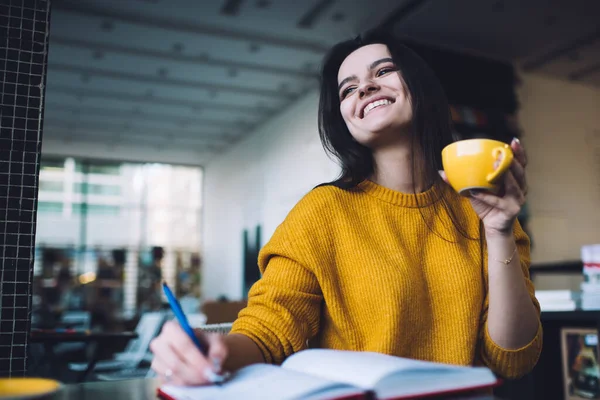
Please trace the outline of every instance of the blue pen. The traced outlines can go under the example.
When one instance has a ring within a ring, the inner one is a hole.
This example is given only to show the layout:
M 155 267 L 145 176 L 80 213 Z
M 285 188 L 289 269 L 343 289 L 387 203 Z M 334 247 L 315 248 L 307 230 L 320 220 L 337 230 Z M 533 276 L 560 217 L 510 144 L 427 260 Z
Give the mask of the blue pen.
M 187 334 L 194 343 L 205 357 L 208 353 L 206 346 L 201 343 L 195 334 L 193 330 L 189 324 L 187 319 L 178 301 L 170 289 L 164 281 L 163 283 L 163 290 L 166 296 L 171 308 L 181 327 Z

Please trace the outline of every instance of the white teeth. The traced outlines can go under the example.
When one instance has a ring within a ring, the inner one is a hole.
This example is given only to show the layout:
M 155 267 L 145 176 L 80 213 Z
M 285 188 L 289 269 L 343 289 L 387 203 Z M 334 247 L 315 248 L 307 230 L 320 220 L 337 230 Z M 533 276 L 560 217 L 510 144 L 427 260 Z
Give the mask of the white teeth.
M 392 104 L 392 102 L 386 99 L 381 99 L 383 100 L 378 100 L 370 103 L 366 105 L 363 112 L 363 116 L 365 116 L 373 109 L 380 106 Z

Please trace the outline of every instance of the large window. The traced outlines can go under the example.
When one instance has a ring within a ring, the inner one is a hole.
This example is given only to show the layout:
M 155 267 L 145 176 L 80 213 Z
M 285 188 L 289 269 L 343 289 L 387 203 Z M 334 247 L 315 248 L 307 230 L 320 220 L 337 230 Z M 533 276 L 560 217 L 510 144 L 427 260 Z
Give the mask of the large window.
M 42 294 L 61 285 L 58 277 L 65 276 L 70 285 L 69 290 L 77 294 L 60 304 L 58 308 L 80 308 L 93 310 L 101 293 L 110 293 L 111 312 L 116 315 L 129 315 L 161 306 L 156 291 L 156 280 L 165 279 L 180 293 L 199 296 L 199 255 L 200 241 L 202 170 L 196 167 L 149 163 L 99 162 L 69 158 L 45 159 L 41 161 L 34 273 L 39 287 L 39 302 L 47 301 Z M 100 283 L 114 280 L 104 292 Z

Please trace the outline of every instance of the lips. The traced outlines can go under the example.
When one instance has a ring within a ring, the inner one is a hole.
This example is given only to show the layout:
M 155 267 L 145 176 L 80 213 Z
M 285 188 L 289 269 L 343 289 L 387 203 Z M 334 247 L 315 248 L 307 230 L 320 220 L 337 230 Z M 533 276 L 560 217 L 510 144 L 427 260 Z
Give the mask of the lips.
M 364 118 L 369 112 L 376 108 L 389 105 L 394 103 L 394 99 L 389 97 L 381 96 L 383 97 L 379 97 L 369 100 L 362 108 L 360 114 L 360 118 Z

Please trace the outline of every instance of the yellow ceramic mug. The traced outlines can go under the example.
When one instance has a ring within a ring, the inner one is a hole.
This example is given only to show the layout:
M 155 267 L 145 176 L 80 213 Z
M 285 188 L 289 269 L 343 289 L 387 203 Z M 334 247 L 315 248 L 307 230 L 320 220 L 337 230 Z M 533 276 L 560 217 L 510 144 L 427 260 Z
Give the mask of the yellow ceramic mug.
M 18 400 L 49 399 L 62 388 L 62 384 L 60 382 L 50 379 L 30 377 L 21 377 L 17 378 L 0 378 L 0 399 Z
M 442 151 L 442 157 L 443 167 L 450 185 L 459 193 L 464 194 L 473 189 L 497 192 L 499 178 L 508 170 L 514 157 L 511 147 L 507 143 L 489 139 L 470 139 L 455 142 L 445 147 Z M 499 160 L 499 165 L 494 169 L 495 162 Z

